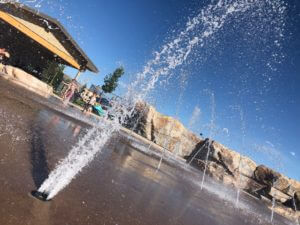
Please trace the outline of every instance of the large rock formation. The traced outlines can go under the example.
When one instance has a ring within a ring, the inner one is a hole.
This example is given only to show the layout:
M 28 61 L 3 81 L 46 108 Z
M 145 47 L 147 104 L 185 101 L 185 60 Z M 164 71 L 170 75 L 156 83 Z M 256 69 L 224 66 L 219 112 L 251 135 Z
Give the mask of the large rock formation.
M 280 174 L 271 169 L 266 167 L 267 166 L 259 165 L 254 172 L 254 179 L 255 179 L 259 182 L 263 184 L 271 187 L 279 180 Z
M 171 117 L 165 116 L 156 111 L 154 107 L 142 103 L 137 105 L 135 115 L 131 119 L 127 126 L 133 128 L 135 132 L 161 146 L 171 152 L 186 159 L 188 163 L 202 170 L 206 167 L 207 174 L 225 184 L 237 187 L 259 196 L 261 195 L 270 199 L 274 197 L 277 202 L 287 203 L 285 205 L 293 209 L 296 204 L 299 211 L 300 206 L 300 182 L 290 179 L 279 173 L 263 165 L 257 166 L 254 161 L 214 141 L 208 139 L 204 140 L 186 129 L 179 121 Z
M 246 157 L 242 156 L 238 153 L 229 149 L 222 145 L 214 141 L 207 139 L 203 141 L 200 141 L 196 147 L 189 156 L 185 157 L 187 160 L 187 162 L 197 166 L 204 171 L 206 165 L 208 174 L 217 179 L 227 184 L 231 184 L 235 186 L 239 186 L 241 182 L 241 176 L 251 178 L 256 168 L 255 162 Z
M 271 169 L 266 167 L 266 166 L 261 165 L 256 168 L 256 169 L 254 173 L 254 179 L 258 182 L 264 185 L 265 185 L 266 189 L 271 196 L 271 197 L 275 197 L 279 195 L 277 191 L 283 192 L 280 194 L 281 198 L 281 202 L 285 200 L 287 200 L 288 196 L 292 196 L 294 192 L 295 189 L 290 182 L 291 179 L 289 179 L 283 175 Z M 272 188 L 277 189 L 274 191 L 272 191 Z
M 177 155 L 182 157 L 190 154 L 192 150 L 202 139 L 198 137 L 194 134 L 186 129 L 179 121 L 171 117 L 166 116 L 156 111 L 154 107 L 141 103 L 136 106 L 136 113 L 133 119 L 131 119 L 129 127 L 133 128 L 135 132 L 162 147 L 172 152 Z

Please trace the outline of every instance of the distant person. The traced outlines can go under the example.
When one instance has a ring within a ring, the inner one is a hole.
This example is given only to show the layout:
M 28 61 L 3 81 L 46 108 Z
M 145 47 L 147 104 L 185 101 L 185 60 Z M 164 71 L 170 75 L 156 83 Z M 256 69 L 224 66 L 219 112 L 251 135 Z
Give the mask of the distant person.
M 73 130 L 73 137 L 77 137 L 79 134 L 82 128 L 80 125 L 76 125 L 74 129 Z
M 6 59 L 10 58 L 10 54 L 9 53 L 6 49 L 2 48 L 0 48 L 0 62 L 2 62 L 6 57 Z
M 83 113 L 88 114 L 90 114 L 92 111 L 93 106 L 94 106 L 97 101 L 97 94 L 98 93 L 94 92 L 88 103 L 86 105 L 83 111 Z
M 3 64 L 6 64 L 6 60 L 10 58 L 10 54 L 8 53 L 6 49 L 2 48 L 0 48 L 0 72 L 3 72 L 4 66 Z
M 101 92 L 97 97 L 97 101 L 96 99 L 97 103 L 101 104 L 102 94 Z
M 77 83 L 75 79 L 72 79 L 71 83 L 69 84 L 68 88 L 63 96 L 63 100 L 65 105 L 67 105 L 70 101 L 74 94 L 76 90 L 78 91 L 79 89 Z

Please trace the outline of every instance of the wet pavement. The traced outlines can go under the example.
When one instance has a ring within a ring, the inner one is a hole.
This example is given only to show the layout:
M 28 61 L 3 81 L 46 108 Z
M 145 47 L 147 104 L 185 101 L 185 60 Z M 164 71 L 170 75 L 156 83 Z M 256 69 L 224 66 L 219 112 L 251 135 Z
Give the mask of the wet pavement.
M 192 169 L 184 168 L 179 161 L 165 160 L 158 171 L 159 158 L 151 156 L 143 146 L 128 140 L 120 136 L 112 138 L 102 151 L 86 169 L 50 202 L 42 202 L 32 197 L 29 193 L 37 189 L 55 166 L 57 162 L 65 157 L 69 151 L 90 127 L 86 124 L 56 111 L 67 110 L 69 115 L 81 116 L 72 109 L 63 109 L 59 101 L 52 99 L 48 101 L 33 95 L 22 89 L 13 87 L 0 80 L 0 218 L 0 225 L 103 225 L 134 225 L 139 224 L 156 225 L 231 225 L 246 224 L 253 225 L 260 224 L 265 225 L 269 223 L 271 211 L 259 201 L 245 194 L 241 194 L 240 207 L 234 207 L 236 191 L 224 187 L 208 179 L 204 189 L 200 188 L 202 174 Z M 275 214 L 273 224 L 294 224 Z

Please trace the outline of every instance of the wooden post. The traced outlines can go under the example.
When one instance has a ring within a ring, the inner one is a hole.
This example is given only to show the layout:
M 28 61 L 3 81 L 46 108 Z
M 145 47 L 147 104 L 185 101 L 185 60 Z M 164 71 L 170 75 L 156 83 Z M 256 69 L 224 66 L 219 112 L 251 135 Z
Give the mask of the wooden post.
M 81 71 L 79 69 L 74 79 L 77 80 L 79 77 L 81 73 Z

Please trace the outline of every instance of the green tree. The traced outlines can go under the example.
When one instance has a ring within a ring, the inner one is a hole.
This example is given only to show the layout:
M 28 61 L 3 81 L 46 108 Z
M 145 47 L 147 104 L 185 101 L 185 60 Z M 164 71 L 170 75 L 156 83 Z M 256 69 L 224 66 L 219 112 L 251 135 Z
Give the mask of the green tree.
M 80 93 L 84 91 L 84 89 L 88 88 L 87 87 L 87 84 L 83 84 L 85 85 L 81 86 L 79 91 Z
M 54 75 L 55 77 L 55 70 L 57 66 L 57 63 L 49 61 L 48 61 L 46 65 L 41 74 L 41 80 L 47 83 L 49 83 L 52 79 Z
M 47 67 L 47 68 L 43 70 L 41 78 L 42 78 L 42 80 L 52 86 L 56 90 L 62 81 L 64 76 L 64 72 L 65 66 L 56 62 L 48 62 Z
M 52 85 L 55 90 L 57 89 L 63 80 L 64 74 L 64 72 L 65 66 L 60 64 L 61 65 L 58 65 L 57 69 L 56 67 L 55 75 L 52 79 L 50 83 L 50 85 Z
M 106 93 L 111 93 L 117 88 L 119 79 L 124 73 L 124 68 L 122 67 L 120 67 L 116 69 L 113 74 L 108 74 L 104 79 L 104 85 L 102 86 L 102 90 Z

